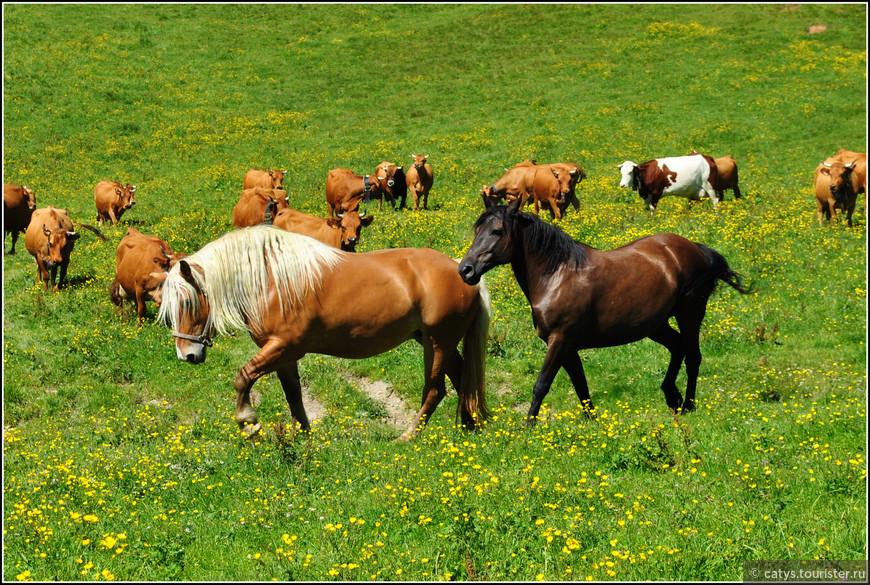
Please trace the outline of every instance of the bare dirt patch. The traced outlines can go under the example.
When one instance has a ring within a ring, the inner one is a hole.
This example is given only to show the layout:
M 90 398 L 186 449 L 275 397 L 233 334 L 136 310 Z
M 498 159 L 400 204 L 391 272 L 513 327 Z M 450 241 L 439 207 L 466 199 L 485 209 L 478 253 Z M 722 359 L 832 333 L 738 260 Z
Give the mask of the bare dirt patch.
M 386 422 L 400 430 L 408 427 L 416 412 L 409 409 L 402 398 L 394 392 L 390 385 L 382 381 L 374 381 L 362 376 L 348 374 L 344 376 L 346 380 L 358 388 L 373 400 L 383 405 L 387 413 Z

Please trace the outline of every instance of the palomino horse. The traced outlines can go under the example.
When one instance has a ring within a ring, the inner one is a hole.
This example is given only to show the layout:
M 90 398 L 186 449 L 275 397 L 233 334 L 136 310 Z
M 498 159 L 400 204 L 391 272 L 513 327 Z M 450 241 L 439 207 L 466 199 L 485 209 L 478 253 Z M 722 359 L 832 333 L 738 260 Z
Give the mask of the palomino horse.
M 533 321 L 537 334 L 548 346 L 544 363 L 534 387 L 526 424 L 534 424 L 542 403 L 560 366 L 565 369 L 587 414 L 593 411 L 586 379 L 578 351 L 582 349 L 622 345 L 647 337 L 665 346 L 672 355 L 662 386 L 668 406 L 675 412 L 693 410 L 698 373 L 702 358 L 699 346 L 699 333 L 708 300 L 720 279 L 743 294 L 749 291 L 717 251 L 672 234 L 659 234 L 643 238 L 612 251 L 601 251 L 576 242 L 561 230 L 519 210 L 518 200 L 509 205 L 489 208 L 475 223 L 475 240 L 460 264 L 459 271 L 465 283 L 474 284 L 494 266 L 510 263 L 519 285 L 531 304 Z M 687 371 L 686 401 L 682 399 L 675 382 L 684 357 Z M 671 316 L 676 317 L 679 333 L 667 323 Z
M 213 330 L 222 335 L 233 329 L 247 329 L 260 350 L 238 373 L 234 385 L 237 394 L 235 420 L 247 433 L 254 435 L 261 429 L 249 393 L 257 378 L 276 371 L 293 416 L 305 431 L 311 428 L 302 402 L 297 361 L 309 352 L 347 358 L 367 358 L 387 351 L 412 338 L 424 345 L 425 380 L 420 411 L 399 440 L 409 440 L 427 421 L 445 395 L 445 373 L 459 394 L 458 414 L 467 429 L 487 417 L 484 395 L 485 352 L 489 323 L 489 296 L 484 286 L 466 285 L 458 275 L 456 261 L 431 249 L 391 249 L 358 254 L 346 253 L 310 238 L 267 225 L 239 229 L 214 241 L 172 267 L 165 281 L 158 318 L 172 325 L 178 359 L 194 364 L 203 363 Z M 462 355 L 457 347 L 464 337 Z

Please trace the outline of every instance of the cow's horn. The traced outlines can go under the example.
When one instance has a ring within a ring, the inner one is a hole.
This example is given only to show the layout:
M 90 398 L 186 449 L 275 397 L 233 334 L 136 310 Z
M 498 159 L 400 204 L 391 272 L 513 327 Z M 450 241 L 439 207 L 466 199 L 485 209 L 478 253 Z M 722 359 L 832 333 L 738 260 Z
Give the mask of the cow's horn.
M 831 168 L 831 164 L 830 164 L 826 162 L 821 163 L 826 167 Z
M 577 174 L 578 170 L 576 169 L 574 169 L 570 171 L 570 174 L 573 175 Z

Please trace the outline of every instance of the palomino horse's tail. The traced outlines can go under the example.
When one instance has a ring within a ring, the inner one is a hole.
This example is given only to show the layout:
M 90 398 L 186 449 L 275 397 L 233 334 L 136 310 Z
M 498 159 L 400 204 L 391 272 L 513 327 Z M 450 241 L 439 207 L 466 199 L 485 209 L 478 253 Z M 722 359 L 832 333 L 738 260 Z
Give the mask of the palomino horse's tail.
M 741 275 L 731 269 L 726 260 L 720 253 L 702 244 L 695 242 L 707 260 L 709 266 L 699 274 L 693 277 L 691 281 L 686 284 L 685 293 L 688 297 L 700 293 L 710 295 L 715 288 L 716 281 L 721 280 L 742 294 L 746 294 L 752 291 L 752 286 L 743 284 Z
M 480 301 L 478 310 L 464 339 L 463 350 L 463 368 L 460 386 L 458 390 L 459 400 L 457 414 L 458 418 L 464 405 L 468 412 L 477 417 L 477 422 L 486 421 L 489 415 L 486 405 L 485 394 L 485 373 L 486 351 L 490 321 L 490 296 L 484 280 L 482 278 L 478 285 L 478 292 Z

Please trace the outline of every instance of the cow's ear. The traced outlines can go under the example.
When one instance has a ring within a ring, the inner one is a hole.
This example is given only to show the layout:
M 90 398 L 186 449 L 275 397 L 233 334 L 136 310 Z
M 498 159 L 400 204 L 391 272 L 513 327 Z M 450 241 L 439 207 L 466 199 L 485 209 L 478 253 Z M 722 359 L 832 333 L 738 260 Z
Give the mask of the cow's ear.
M 830 173 L 830 168 L 826 166 L 824 166 L 820 169 L 820 173 L 824 175 L 830 176 L 831 172 Z
M 331 228 L 336 229 L 340 229 L 341 225 L 341 219 L 333 218 L 328 218 L 327 221 L 327 225 Z
M 365 227 L 369 226 L 372 222 L 374 218 L 372 214 L 367 216 L 361 218 L 361 225 Z
M 120 189 L 116 188 L 115 189 L 116 195 L 121 198 L 122 192 Z
M 510 214 L 516 214 L 520 213 L 522 206 L 523 202 L 522 197 L 518 197 L 507 206 L 507 212 Z

